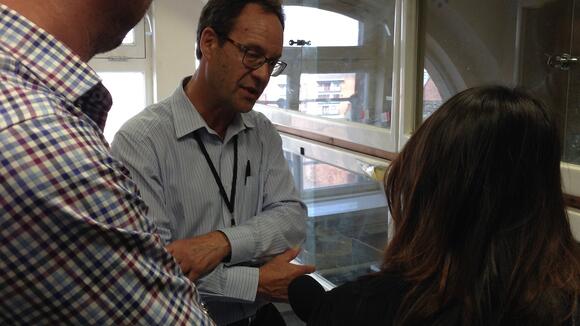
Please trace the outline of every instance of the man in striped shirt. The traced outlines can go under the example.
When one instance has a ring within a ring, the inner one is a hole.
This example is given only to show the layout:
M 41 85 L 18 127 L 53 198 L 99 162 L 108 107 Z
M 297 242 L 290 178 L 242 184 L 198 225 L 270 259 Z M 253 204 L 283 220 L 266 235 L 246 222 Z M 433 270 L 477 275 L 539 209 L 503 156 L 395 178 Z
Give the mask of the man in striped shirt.
M 277 325 L 275 308 L 266 302 L 271 300 L 286 301 L 288 283 L 299 275 L 313 271 L 314 267 L 290 264 L 305 237 L 306 209 L 299 197 L 282 151 L 281 139 L 275 128 L 262 114 L 251 110 L 272 76 L 280 75 L 286 64 L 278 60 L 281 56 L 284 21 L 280 2 L 276 0 L 209 0 L 202 12 L 198 28 L 197 55 L 201 62 L 194 75 L 183 80 L 171 97 L 146 109 L 124 125 L 114 138 L 113 154 L 126 164 L 139 187 L 163 238 L 167 241 L 169 249 L 191 280 L 196 280 L 212 317 L 220 324 L 246 325 L 258 310 L 251 325 Z M 272 311 L 271 319 L 262 319 L 266 311 Z
M 95 54 L 118 46 L 127 32 L 141 19 L 152 0 L 117 1 L 113 0 L 0 0 L 0 325 L 214 325 L 198 303 L 198 294 L 194 285 L 182 274 L 178 265 L 164 247 L 154 225 L 146 216 L 147 207 L 139 196 L 135 186 L 122 166 L 112 158 L 102 132 L 111 103 L 110 95 L 86 63 Z

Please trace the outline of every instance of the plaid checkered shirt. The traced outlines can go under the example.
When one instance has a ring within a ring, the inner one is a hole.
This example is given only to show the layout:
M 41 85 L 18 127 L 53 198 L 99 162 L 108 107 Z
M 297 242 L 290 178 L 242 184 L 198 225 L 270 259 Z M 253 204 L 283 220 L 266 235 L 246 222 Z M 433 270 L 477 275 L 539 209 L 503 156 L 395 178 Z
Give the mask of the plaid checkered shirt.
M 184 277 L 174 259 L 166 252 L 153 224 L 145 215 L 147 209 L 128 173 L 111 155 L 101 132 L 111 103 L 110 95 L 92 70 L 59 41 L 14 11 L 0 4 L 0 325 L 52 325 L 63 324 L 88 325 L 214 325 L 198 303 L 199 297 L 194 285 Z

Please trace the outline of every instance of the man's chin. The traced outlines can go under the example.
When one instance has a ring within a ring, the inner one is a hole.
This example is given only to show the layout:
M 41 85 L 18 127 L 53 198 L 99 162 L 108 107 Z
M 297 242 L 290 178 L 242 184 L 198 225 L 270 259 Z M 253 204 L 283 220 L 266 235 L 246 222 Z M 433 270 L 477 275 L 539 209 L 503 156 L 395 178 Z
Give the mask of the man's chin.
M 121 45 L 124 38 L 124 36 L 119 38 L 110 40 L 107 42 L 98 42 L 100 43 L 100 47 L 96 49 L 95 55 L 96 54 L 100 54 L 105 53 L 111 51 L 115 49 Z
M 240 113 L 247 113 L 251 111 L 254 107 L 256 103 L 256 100 L 252 100 L 246 99 L 239 105 L 238 104 L 237 111 Z

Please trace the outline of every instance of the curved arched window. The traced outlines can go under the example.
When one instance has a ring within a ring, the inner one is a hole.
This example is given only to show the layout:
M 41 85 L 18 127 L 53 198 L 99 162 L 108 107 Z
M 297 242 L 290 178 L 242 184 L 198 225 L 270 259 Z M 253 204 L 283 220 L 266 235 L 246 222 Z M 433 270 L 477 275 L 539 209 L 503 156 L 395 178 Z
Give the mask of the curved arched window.
M 342 46 L 358 46 L 359 42 L 360 30 L 359 21 L 342 14 L 326 10 L 311 7 L 295 6 L 285 6 L 284 10 L 286 17 L 286 27 L 284 33 L 285 44 L 288 45 L 290 40 L 298 40 L 307 35 L 312 46 L 319 47 Z

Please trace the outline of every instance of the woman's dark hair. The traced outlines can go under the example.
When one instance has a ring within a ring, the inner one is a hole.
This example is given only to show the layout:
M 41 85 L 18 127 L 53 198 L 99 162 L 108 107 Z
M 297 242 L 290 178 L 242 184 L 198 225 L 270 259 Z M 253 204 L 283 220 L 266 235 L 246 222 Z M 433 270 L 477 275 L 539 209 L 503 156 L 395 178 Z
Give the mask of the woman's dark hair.
M 393 237 L 386 249 L 382 271 L 400 275 L 411 285 L 397 313 L 395 325 L 554 325 L 570 319 L 578 309 L 577 301 L 580 287 L 580 244 L 573 239 L 563 200 L 560 170 L 561 150 L 558 129 L 544 105 L 522 91 L 496 86 L 468 89 L 452 97 L 421 125 L 392 164 L 385 180 L 385 188 L 394 227 Z
M 283 29 L 285 27 L 283 11 L 280 0 L 209 0 L 202 10 L 197 29 L 197 44 L 199 45 L 202 33 L 205 28 L 210 27 L 214 30 L 220 39 L 222 46 L 225 41 L 223 38 L 229 35 L 234 25 L 236 20 L 246 5 L 253 3 L 259 5 L 267 13 L 271 13 L 276 15 L 280 21 Z M 196 57 L 201 60 L 202 54 L 201 49 L 197 45 L 196 52 Z

